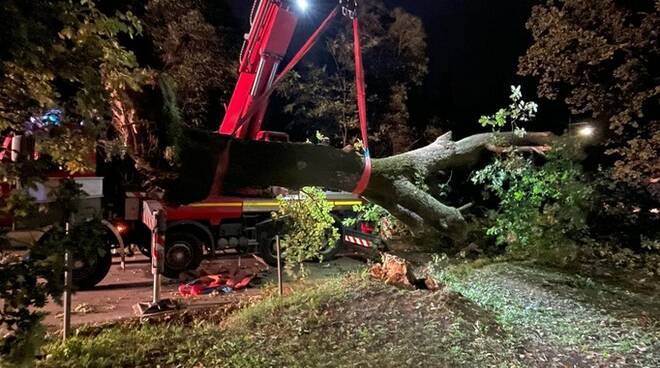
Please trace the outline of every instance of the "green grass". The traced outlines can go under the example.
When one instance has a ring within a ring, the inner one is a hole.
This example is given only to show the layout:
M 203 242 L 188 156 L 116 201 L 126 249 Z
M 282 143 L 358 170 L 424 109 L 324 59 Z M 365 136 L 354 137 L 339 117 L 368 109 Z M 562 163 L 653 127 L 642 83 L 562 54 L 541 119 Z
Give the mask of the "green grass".
M 400 290 L 369 279 L 363 274 L 356 273 L 297 286 L 294 293 L 282 298 L 270 296 L 255 304 L 227 314 L 220 312 L 150 324 L 126 323 L 107 328 L 85 328 L 64 344 L 55 340 L 44 347 L 45 356 L 38 363 L 39 367 L 310 367 L 475 367 L 592 366 L 651 367 L 660 366 L 660 357 L 657 295 L 634 292 L 619 286 L 522 263 L 481 263 L 434 270 L 448 287 L 437 292 Z
M 504 328 L 517 336 L 518 341 L 531 345 L 544 345 L 555 350 L 578 353 L 588 359 L 602 359 L 621 362 L 625 359 L 626 364 L 644 366 L 660 366 L 660 295 L 634 292 L 616 285 L 526 263 L 492 263 L 474 268 L 464 267 L 441 269 L 435 274 L 454 291 L 459 293 L 482 308 L 494 313 L 496 321 Z
M 229 327 L 254 328 L 261 324 L 271 322 L 263 317 L 268 316 L 278 318 L 287 318 L 287 316 L 293 314 L 297 315 L 302 314 L 308 315 L 313 312 L 321 308 L 326 304 L 333 301 L 340 301 L 348 296 L 349 291 L 346 287 L 350 280 L 361 280 L 361 276 L 355 275 L 348 277 L 336 277 L 328 279 L 321 284 L 317 283 L 308 284 L 301 292 L 296 292 L 284 298 L 274 297 L 274 286 L 268 294 L 272 294 L 272 297 L 267 297 L 263 301 L 248 308 L 240 310 L 229 318 Z
M 203 362 L 208 366 L 220 366 L 226 364 L 235 367 L 245 367 L 260 366 L 263 360 L 260 356 L 243 356 L 237 347 L 251 343 L 241 336 L 232 336 L 224 334 L 213 324 L 198 322 L 192 325 L 163 324 L 153 325 L 126 325 L 113 327 L 90 333 L 83 333 L 68 340 L 66 344 L 54 342 L 46 347 L 47 355 L 45 359 L 40 361 L 37 366 L 42 367 L 152 367 L 159 365 L 166 367 L 176 366 L 191 367 Z
M 46 357 L 38 363 L 38 367 L 150 367 L 159 365 L 163 367 L 267 367 L 274 363 L 265 346 L 270 344 L 269 337 L 262 334 L 259 327 L 270 328 L 275 324 L 286 322 L 287 316 L 298 316 L 296 321 L 292 321 L 298 329 L 315 320 L 314 313 L 324 301 L 342 298 L 342 289 L 338 286 L 343 280 L 335 279 L 317 287 L 308 286 L 305 290 L 286 298 L 271 297 L 260 303 L 240 310 L 225 321 L 220 321 L 218 316 L 211 318 L 201 316 L 152 324 L 128 323 L 105 328 L 83 328 L 78 335 L 71 338 L 65 343 L 53 342 L 45 347 Z
M 405 291 L 370 280 L 362 275 L 351 274 L 315 285 L 310 285 L 285 298 L 272 297 L 236 312 L 219 322 L 217 318 L 194 318 L 155 324 L 130 323 L 102 329 L 88 327 L 65 343 L 54 341 L 45 347 L 45 358 L 38 362 L 38 367 L 175 367 L 267 367 L 276 366 L 299 367 L 333 367 L 356 366 L 367 367 L 438 366 L 442 367 L 488 365 L 507 361 L 508 357 L 501 354 L 474 354 L 471 347 L 496 351 L 501 350 L 496 335 L 482 340 L 474 339 L 475 334 L 490 334 L 497 328 L 478 312 L 464 310 L 466 304 L 456 294 Z M 480 331 L 474 329 L 475 318 L 482 319 Z

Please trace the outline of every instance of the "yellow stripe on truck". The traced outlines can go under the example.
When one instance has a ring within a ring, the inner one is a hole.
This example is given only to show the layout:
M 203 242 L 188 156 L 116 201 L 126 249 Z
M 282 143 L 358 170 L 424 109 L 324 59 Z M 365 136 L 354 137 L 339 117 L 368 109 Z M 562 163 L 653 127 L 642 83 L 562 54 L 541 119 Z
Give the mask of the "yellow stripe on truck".
M 278 202 L 276 201 L 263 201 L 259 202 L 251 201 L 247 201 L 243 203 L 245 207 L 262 207 L 275 206 L 279 206 Z
M 334 206 L 349 206 L 362 205 L 363 203 L 362 201 L 358 200 L 345 200 L 343 201 L 335 201 L 333 202 Z
M 246 201 L 244 202 L 220 202 L 198 203 L 190 204 L 190 207 L 202 207 L 204 208 L 215 207 L 276 207 L 280 204 L 276 201 Z M 341 200 L 339 201 L 332 201 L 333 206 L 337 207 L 342 206 L 350 206 L 361 205 L 363 202 L 359 200 Z
M 188 205 L 191 207 L 242 207 L 244 203 L 240 202 L 212 202 L 210 203 L 195 203 Z

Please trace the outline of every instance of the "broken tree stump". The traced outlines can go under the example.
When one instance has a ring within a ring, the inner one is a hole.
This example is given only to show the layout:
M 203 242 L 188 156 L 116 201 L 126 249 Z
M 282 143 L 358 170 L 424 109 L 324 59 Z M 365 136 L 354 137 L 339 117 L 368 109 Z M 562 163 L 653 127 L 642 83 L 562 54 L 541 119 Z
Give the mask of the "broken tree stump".
M 411 266 L 409 262 L 402 258 L 388 253 L 382 253 L 382 263 L 373 265 L 370 270 L 370 274 L 373 278 L 381 280 L 387 284 L 411 290 L 416 289 L 416 280 L 411 270 Z
M 382 253 L 382 259 L 381 263 L 376 264 L 371 267 L 370 272 L 371 277 L 385 282 L 386 284 L 410 290 L 423 289 L 433 291 L 441 289 L 442 285 L 430 275 L 427 269 L 424 270 L 422 279 L 415 277 L 412 264 L 404 258 L 387 253 Z

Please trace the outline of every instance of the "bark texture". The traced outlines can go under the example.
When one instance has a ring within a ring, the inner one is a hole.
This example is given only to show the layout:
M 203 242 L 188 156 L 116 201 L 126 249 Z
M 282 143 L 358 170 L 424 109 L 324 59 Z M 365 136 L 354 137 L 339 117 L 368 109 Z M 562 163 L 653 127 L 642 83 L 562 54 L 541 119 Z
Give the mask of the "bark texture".
M 175 180 L 163 179 L 160 184 L 166 190 L 166 199 L 173 203 L 187 203 L 202 200 L 208 196 L 219 195 L 220 190 L 227 193 L 246 187 L 280 186 L 292 189 L 298 189 L 304 186 L 320 186 L 335 190 L 352 191 L 359 179 L 363 169 L 362 157 L 357 154 L 321 145 L 232 140 L 226 137 L 198 131 L 187 131 L 178 144 L 179 164 Z M 447 237 L 459 241 L 464 238 L 466 222 L 459 208 L 445 205 L 414 184 L 416 179 L 429 177 L 443 171 L 468 169 L 483 161 L 485 155 L 517 149 L 527 151 L 546 152 L 554 136 L 550 133 L 532 132 L 519 139 L 511 133 L 487 133 L 474 135 L 457 141 L 453 141 L 451 133 L 447 133 L 428 146 L 391 157 L 372 160 L 373 169 L 370 183 L 363 195 L 369 200 L 382 206 L 408 226 L 417 234 L 426 237 Z M 226 173 L 217 171 L 220 157 L 227 157 Z M 216 176 L 222 179 L 223 189 L 212 185 Z

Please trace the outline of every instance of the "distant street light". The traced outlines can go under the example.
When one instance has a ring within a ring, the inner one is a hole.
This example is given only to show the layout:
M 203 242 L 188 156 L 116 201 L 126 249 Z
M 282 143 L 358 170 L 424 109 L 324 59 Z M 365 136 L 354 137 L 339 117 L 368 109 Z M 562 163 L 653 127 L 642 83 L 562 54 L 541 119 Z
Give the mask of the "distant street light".
M 593 126 L 589 125 L 587 125 L 580 127 L 578 130 L 578 135 L 585 138 L 589 138 L 593 136 L 595 132 L 595 128 Z
M 570 136 L 580 139 L 585 140 L 590 140 L 597 135 L 597 130 L 596 125 L 590 122 L 581 122 L 577 123 L 573 123 L 569 124 L 569 130 Z

